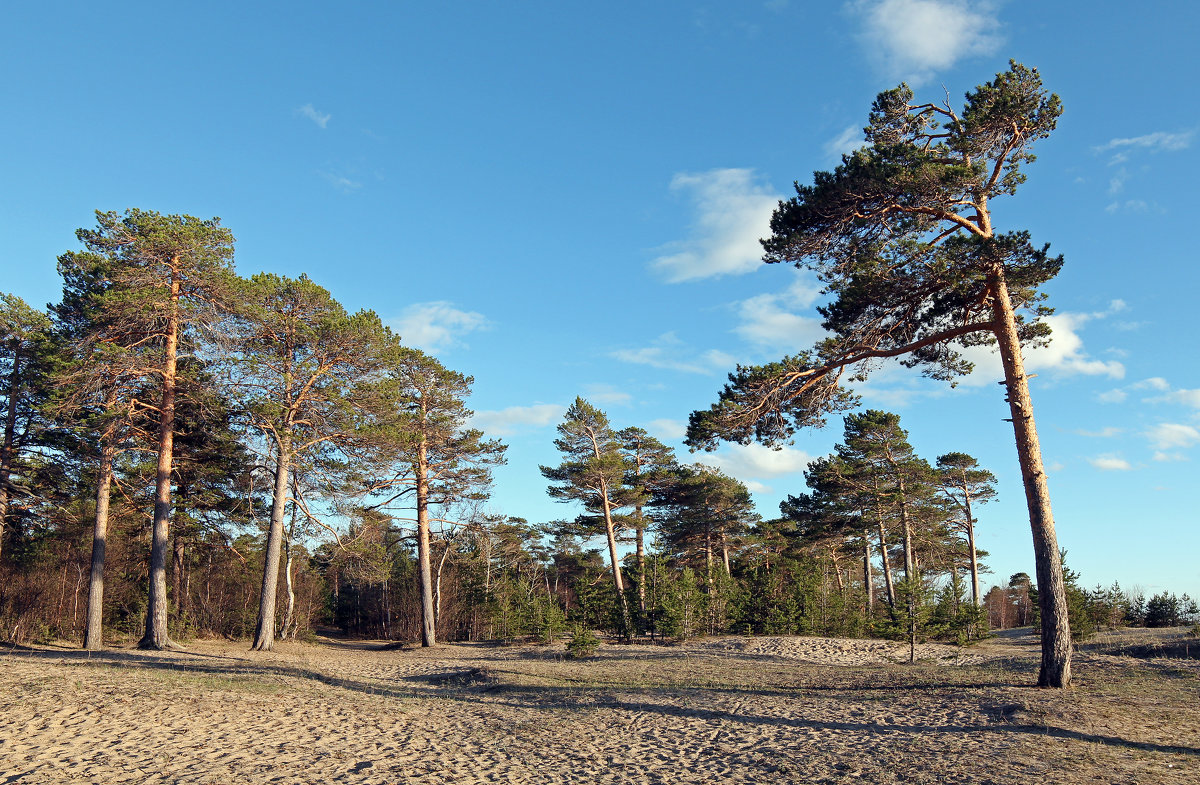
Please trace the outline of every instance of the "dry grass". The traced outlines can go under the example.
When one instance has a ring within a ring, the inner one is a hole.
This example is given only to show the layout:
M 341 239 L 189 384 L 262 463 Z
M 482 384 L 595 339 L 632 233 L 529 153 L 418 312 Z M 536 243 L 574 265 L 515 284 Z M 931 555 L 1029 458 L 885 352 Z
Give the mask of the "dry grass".
M 124 782 L 251 783 L 363 782 L 707 783 L 711 782 L 1200 783 L 1200 661 L 1144 660 L 1085 651 L 1076 660 L 1077 687 L 1063 692 L 1032 689 L 1038 652 L 1030 638 L 1007 637 L 964 650 L 926 646 L 917 665 L 895 663 L 906 653 L 893 643 L 796 638 L 718 639 L 671 647 L 605 645 L 590 662 L 566 659 L 562 647 L 464 645 L 387 651 L 368 643 L 284 644 L 274 653 L 248 653 L 244 644 L 198 642 L 183 653 L 110 652 L 97 655 L 51 647 L 0 654 L 0 783 Z

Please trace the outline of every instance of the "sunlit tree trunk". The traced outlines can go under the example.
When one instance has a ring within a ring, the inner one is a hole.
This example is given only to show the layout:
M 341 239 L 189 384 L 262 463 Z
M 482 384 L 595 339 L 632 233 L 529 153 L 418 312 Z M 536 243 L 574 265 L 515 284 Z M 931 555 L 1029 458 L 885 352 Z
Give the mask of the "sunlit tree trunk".
M 414 468 L 416 484 L 416 496 L 418 539 L 418 563 L 422 610 L 421 643 L 424 647 L 434 646 L 436 642 L 436 611 L 433 598 L 433 581 L 430 549 L 431 545 L 430 538 L 428 462 L 427 448 L 423 439 L 418 449 L 416 464 Z
M 1071 682 L 1071 642 L 1065 589 L 1060 552 L 1057 542 L 1046 475 L 1042 459 L 1014 313 L 1003 272 L 998 269 L 992 276 L 993 309 L 999 350 L 1005 373 L 1004 385 L 1006 389 L 1029 514 L 1033 539 L 1043 646 L 1038 687 L 1065 687 Z
M 88 650 L 98 650 L 103 648 L 103 612 L 104 572 L 106 553 L 108 520 L 115 448 L 107 434 L 102 442 L 97 486 L 89 585 L 84 643 L 84 648 Z
M 162 373 L 162 394 L 160 413 L 152 537 L 149 571 L 149 588 L 145 632 L 138 645 L 142 649 L 163 649 L 174 646 L 168 635 L 168 607 L 166 577 L 173 457 L 173 446 L 177 377 L 177 357 L 180 319 L 179 306 L 181 287 L 175 269 L 179 263 L 179 257 L 172 259 L 172 278 L 169 285 L 169 301 Z
M 283 521 L 285 510 L 291 458 L 290 427 L 283 427 L 278 437 L 277 460 L 271 513 L 265 553 L 263 578 L 258 618 L 252 650 L 270 651 L 275 640 L 276 606 L 280 560 L 283 536 Z

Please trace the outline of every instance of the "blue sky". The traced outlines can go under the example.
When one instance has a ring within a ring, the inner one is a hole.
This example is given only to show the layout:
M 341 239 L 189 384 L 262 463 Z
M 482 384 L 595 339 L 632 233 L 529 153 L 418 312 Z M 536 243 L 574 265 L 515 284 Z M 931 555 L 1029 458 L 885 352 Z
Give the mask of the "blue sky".
M 1046 3 L 868 0 L 822 4 L 773 0 L 757 3 L 657 2 L 645 6 L 565 3 L 367 3 L 23 4 L 8 9 L 0 40 L 3 158 L 0 162 L 0 287 L 40 306 L 59 296 L 54 262 L 98 209 L 142 208 L 220 218 L 236 235 L 239 272 L 306 273 L 351 308 L 372 308 L 411 342 L 475 379 L 476 424 L 511 444 L 508 465 L 497 473 L 493 510 L 540 522 L 577 513 L 549 499 L 537 466 L 556 463 L 553 427 L 577 394 L 606 410 L 615 426 L 641 425 L 677 446 L 689 411 L 710 405 L 735 362 L 765 362 L 806 346 L 819 334 L 814 281 L 789 268 L 759 264 L 757 243 L 776 200 L 857 143 L 873 95 L 906 79 L 929 100 L 960 96 L 1016 59 L 1039 70 L 1066 110 L 1019 194 L 995 206 L 999 229 L 1024 228 L 1067 258 L 1062 274 L 1049 287 L 1057 340 L 1033 356 L 1034 397 L 1061 543 L 1085 581 L 1200 594 L 1200 523 L 1192 498 L 1200 438 L 1200 376 L 1193 343 L 1197 274 L 1192 194 L 1198 174 L 1195 39 L 1200 9 L 1189 3 Z M 864 405 L 897 411 L 922 456 L 967 451 L 1000 476 L 1000 500 L 981 511 L 980 540 L 997 579 L 1032 568 L 1030 535 L 995 361 L 983 356 L 979 371 L 952 390 L 899 368 L 881 370 L 864 389 Z M 751 485 L 764 515 L 773 517 L 783 494 L 802 491 L 804 463 L 831 450 L 841 433 L 836 423 L 780 451 L 732 446 L 705 457 Z

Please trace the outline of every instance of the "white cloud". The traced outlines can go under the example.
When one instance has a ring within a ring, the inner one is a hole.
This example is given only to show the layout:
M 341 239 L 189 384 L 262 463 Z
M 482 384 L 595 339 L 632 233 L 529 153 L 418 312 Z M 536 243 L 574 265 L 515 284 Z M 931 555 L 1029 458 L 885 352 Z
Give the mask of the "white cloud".
M 1124 202 L 1114 201 L 1105 207 L 1105 211 L 1109 213 L 1115 213 L 1122 210 L 1130 212 L 1145 213 L 1150 211 L 1150 205 L 1145 200 L 1137 199 L 1132 199 Z
M 1091 358 L 1085 350 L 1079 331 L 1089 320 L 1103 318 L 1103 314 L 1075 314 L 1063 313 L 1048 316 L 1045 320 L 1052 330 L 1052 338 L 1049 346 L 1032 349 L 1027 354 L 1025 365 L 1028 371 L 1052 370 L 1068 374 L 1101 375 L 1119 379 L 1124 377 L 1125 369 L 1123 364 L 1115 360 L 1105 361 Z
M 1183 462 L 1189 460 L 1186 456 L 1180 453 L 1169 453 L 1161 451 L 1156 451 L 1153 456 L 1153 459 L 1158 462 Z
M 1114 138 L 1105 144 L 1096 146 L 1092 149 L 1097 153 L 1118 149 L 1145 149 L 1151 152 L 1174 152 L 1189 148 L 1195 133 L 1194 129 L 1178 133 L 1162 132 L 1155 132 L 1136 137 L 1124 138 Z
M 699 174 L 676 174 L 671 183 L 672 190 L 688 192 L 695 203 L 696 215 L 689 238 L 663 247 L 668 253 L 652 261 L 652 267 L 672 283 L 710 277 L 751 272 L 761 264 L 762 250 L 759 239 L 769 234 L 769 220 L 781 197 L 767 186 L 757 183 L 754 172 L 748 169 L 719 169 Z
M 1165 378 L 1161 377 L 1150 377 L 1141 381 L 1131 385 L 1132 389 L 1138 390 L 1142 390 L 1146 389 L 1161 392 L 1170 392 L 1171 386 Z
M 863 129 L 860 125 L 850 125 L 825 144 L 824 149 L 826 155 L 832 158 L 840 158 L 841 155 L 852 152 L 865 144 Z
M 464 345 L 460 337 L 474 331 L 490 329 L 491 324 L 481 313 L 458 310 L 452 303 L 445 301 L 434 301 L 409 305 L 399 317 L 389 320 L 389 325 L 398 332 L 405 344 L 433 353 L 449 348 Z
M 661 335 L 654 341 L 652 346 L 635 349 L 622 349 L 611 352 L 610 356 L 621 361 L 681 372 L 708 375 L 720 370 L 731 370 L 736 363 L 733 357 L 717 350 L 711 350 L 698 355 L 679 339 L 673 331 Z
M 1052 331 L 1050 345 L 1031 349 L 1025 352 L 1024 363 L 1027 372 L 1051 372 L 1062 375 L 1106 376 L 1117 379 L 1125 377 L 1125 367 L 1121 362 L 1114 360 L 1100 360 L 1091 357 L 1086 350 L 1080 332 L 1088 322 L 1107 318 L 1127 309 L 1125 302 L 1116 298 L 1105 310 L 1088 313 L 1058 313 L 1044 318 Z M 1004 377 L 999 357 L 993 347 L 980 346 L 964 349 L 963 354 L 976 365 L 975 371 L 961 382 L 967 386 L 980 386 Z M 1114 391 L 1100 395 L 1100 400 L 1107 402 L 1120 402 L 1124 397 Z
M 512 435 L 525 428 L 538 428 L 547 426 L 563 416 L 568 406 L 557 404 L 536 404 L 528 406 L 514 406 L 499 410 L 475 412 L 471 419 L 471 427 L 481 429 L 489 436 L 507 436 Z
M 1124 432 L 1124 429 L 1117 427 L 1110 426 L 1102 428 L 1098 431 L 1090 431 L 1082 429 L 1077 429 L 1072 432 L 1078 435 L 1093 438 L 1112 438 Z
M 809 309 L 819 296 L 820 289 L 809 273 L 796 270 L 793 282 L 783 293 L 758 295 L 738 302 L 736 306 L 741 322 L 734 330 L 740 337 L 762 348 L 776 349 L 788 352 L 811 348 L 815 342 L 825 336 L 820 319 L 796 313 L 794 309 Z
M 1200 442 L 1200 430 L 1188 425 L 1173 423 L 1161 423 L 1148 430 L 1145 434 L 1153 448 L 1160 451 L 1185 448 L 1190 447 Z
M 1106 471 L 1128 471 L 1133 469 L 1132 465 L 1122 458 L 1112 453 L 1107 453 L 1092 458 L 1088 458 L 1088 462 L 1097 468 Z
M 336 188 L 344 192 L 352 192 L 357 190 L 363 186 L 361 181 L 354 180 L 344 175 L 338 174 L 331 172 L 320 172 L 320 176 Z
M 584 387 L 584 396 L 590 403 L 607 405 L 628 405 L 632 400 L 632 395 L 607 384 L 589 384 Z
M 1181 405 L 1191 408 L 1200 409 L 1200 389 L 1173 388 L 1167 380 L 1161 377 L 1150 377 L 1120 388 L 1115 388 L 1097 396 L 1100 401 L 1106 403 L 1121 403 L 1127 400 L 1131 392 L 1152 393 L 1141 398 L 1144 403 L 1165 403 Z
M 1170 401 L 1188 406 L 1192 408 L 1200 408 L 1200 389 L 1179 389 L 1171 391 L 1168 397 Z
M 1176 389 L 1165 379 L 1161 377 L 1152 377 L 1130 386 L 1133 390 L 1147 390 L 1162 394 L 1142 399 L 1146 402 L 1155 403 L 1171 403 L 1183 405 L 1192 408 L 1200 408 L 1200 389 Z
M 310 120 L 321 129 L 326 129 L 331 118 L 330 114 L 320 112 L 314 108 L 312 104 L 310 103 L 297 109 L 295 113 Z
M 699 454 L 696 458 L 697 462 L 718 468 L 729 475 L 745 482 L 751 479 L 763 479 L 784 476 L 800 476 L 813 458 L 804 451 L 787 447 L 776 449 L 759 444 L 731 444 L 722 448 L 719 452 Z
M 916 83 L 928 80 L 935 71 L 948 68 L 964 57 L 987 54 L 995 51 L 1001 41 L 993 2 L 969 2 L 965 0 L 858 0 L 848 5 L 851 12 L 860 18 L 863 26 L 862 38 L 870 56 L 876 58 L 889 74 Z
M 647 430 L 657 438 L 667 440 L 682 440 L 686 435 L 687 427 L 687 423 L 683 421 L 663 418 L 650 421 L 646 426 Z

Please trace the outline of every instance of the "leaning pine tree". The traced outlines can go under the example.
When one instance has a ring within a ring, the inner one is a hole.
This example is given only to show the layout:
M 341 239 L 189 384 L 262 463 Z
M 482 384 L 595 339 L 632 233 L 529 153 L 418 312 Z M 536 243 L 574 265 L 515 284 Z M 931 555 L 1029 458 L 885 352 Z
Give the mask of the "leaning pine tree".
M 1032 160 L 1031 145 L 1052 133 L 1062 109 L 1058 97 L 1045 92 L 1038 72 L 1014 62 L 991 81 L 968 93 L 961 113 L 947 103 L 916 103 L 906 84 L 877 96 L 865 130 L 867 145 L 846 156 L 833 172 L 817 172 L 812 185 L 796 185 L 797 196 L 780 204 L 771 221 L 772 236 L 764 241 L 766 263 L 785 262 L 816 271 L 832 301 L 820 309 L 829 336 L 812 350 L 763 367 L 739 367 L 710 410 L 692 413 L 688 438 L 690 446 L 711 448 L 721 439 L 773 443 L 789 438 L 797 428 L 822 423 L 824 414 L 848 406 L 851 396 L 839 386 L 844 372 L 865 375 L 873 361 L 894 357 L 934 378 L 948 380 L 972 370 L 961 349 L 994 344 L 999 350 L 1033 534 L 1042 628 L 1042 658 L 1038 686 L 1063 687 L 1069 685 L 1071 643 L 1062 568 L 1021 349 L 1047 341 L 1049 328 L 1036 318 L 1049 313 L 1037 288 L 1057 274 L 1063 260 L 1032 244 L 1028 232 L 996 233 L 992 222 L 991 199 L 1012 194 L 1025 179 L 1021 167 Z

